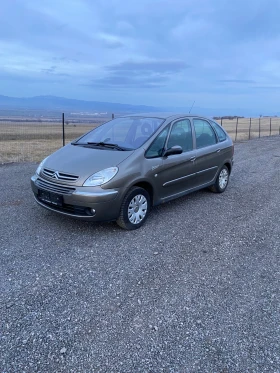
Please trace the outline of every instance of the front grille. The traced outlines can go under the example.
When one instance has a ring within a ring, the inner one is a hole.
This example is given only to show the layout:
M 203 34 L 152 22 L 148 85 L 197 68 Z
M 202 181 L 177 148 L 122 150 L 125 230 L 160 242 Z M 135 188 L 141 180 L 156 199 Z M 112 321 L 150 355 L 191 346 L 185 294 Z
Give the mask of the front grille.
M 79 176 L 71 174 L 61 173 L 63 172 L 54 171 L 50 169 L 44 168 L 42 172 L 43 175 L 47 177 L 56 180 L 65 181 L 76 182 L 79 177 Z
M 66 195 L 72 194 L 75 190 L 75 188 L 74 187 L 70 187 L 59 184 L 52 183 L 44 180 L 40 178 L 39 178 L 35 181 L 35 185 L 40 189 L 60 194 L 68 194 Z
M 85 216 L 93 216 L 93 213 L 89 210 L 91 209 L 87 207 L 77 206 L 73 205 L 63 204 L 63 207 L 59 209 L 61 210 L 70 213 L 74 215 Z

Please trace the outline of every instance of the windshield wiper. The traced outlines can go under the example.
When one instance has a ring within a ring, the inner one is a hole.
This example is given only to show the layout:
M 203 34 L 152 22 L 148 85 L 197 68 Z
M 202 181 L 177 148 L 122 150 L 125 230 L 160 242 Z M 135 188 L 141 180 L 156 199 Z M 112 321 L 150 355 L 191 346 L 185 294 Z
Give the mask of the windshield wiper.
M 103 142 L 87 142 L 88 145 L 100 146 L 105 147 L 112 149 L 121 150 L 119 151 L 131 150 L 131 149 L 119 146 L 118 144 L 107 143 Z

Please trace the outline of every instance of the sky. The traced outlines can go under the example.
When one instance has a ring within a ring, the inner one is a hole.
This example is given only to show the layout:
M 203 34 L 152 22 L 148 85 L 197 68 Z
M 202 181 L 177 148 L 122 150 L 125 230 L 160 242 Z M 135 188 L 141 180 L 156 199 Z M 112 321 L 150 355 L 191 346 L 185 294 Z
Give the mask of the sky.
M 161 106 L 191 106 L 195 99 L 195 107 L 214 108 L 245 108 L 271 114 L 280 110 L 280 0 L 129 0 L 11 0 L 2 2 L 0 12 L 0 94 L 17 97 L 28 97 L 40 95 L 52 95 L 78 99 Z

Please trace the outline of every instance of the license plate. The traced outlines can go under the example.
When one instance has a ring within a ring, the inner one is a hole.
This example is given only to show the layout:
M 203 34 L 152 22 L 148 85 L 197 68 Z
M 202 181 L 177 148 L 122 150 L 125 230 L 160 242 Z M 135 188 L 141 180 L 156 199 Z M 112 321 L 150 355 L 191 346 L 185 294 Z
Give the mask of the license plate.
M 62 196 L 51 192 L 40 190 L 38 192 L 38 196 L 40 200 L 57 206 L 62 206 L 63 202 L 63 198 Z

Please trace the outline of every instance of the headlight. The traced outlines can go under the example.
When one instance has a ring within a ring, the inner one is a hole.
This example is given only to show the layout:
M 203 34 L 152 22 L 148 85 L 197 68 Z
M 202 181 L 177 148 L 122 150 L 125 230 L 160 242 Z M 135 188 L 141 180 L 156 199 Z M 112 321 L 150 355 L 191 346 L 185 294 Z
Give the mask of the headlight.
M 36 171 L 36 174 L 39 175 L 40 175 L 41 170 L 44 164 L 48 157 L 46 157 L 39 165 Z
M 118 167 L 112 167 L 105 169 L 96 173 L 92 175 L 84 182 L 83 186 L 99 186 L 104 184 L 111 180 L 117 173 L 118 171 Z

